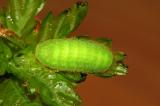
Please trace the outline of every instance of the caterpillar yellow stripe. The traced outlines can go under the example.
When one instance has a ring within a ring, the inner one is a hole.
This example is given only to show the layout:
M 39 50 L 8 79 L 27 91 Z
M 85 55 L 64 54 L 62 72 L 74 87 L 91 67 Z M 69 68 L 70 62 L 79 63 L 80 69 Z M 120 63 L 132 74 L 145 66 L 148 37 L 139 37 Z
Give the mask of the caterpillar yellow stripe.
M 39 62 L 46 66 L 50 68 L 55 69 L 62 71 L 78 72 L 93 73 L 98 72 L 102 72 L 106 70 L 111 66 L 113 59 L 112 51 L 107 47 L 92 40 L 70 38 L 70 39 L 65 38 L 63 39 L 53 39 L 42 42 L 37 45 L 35 55 Z

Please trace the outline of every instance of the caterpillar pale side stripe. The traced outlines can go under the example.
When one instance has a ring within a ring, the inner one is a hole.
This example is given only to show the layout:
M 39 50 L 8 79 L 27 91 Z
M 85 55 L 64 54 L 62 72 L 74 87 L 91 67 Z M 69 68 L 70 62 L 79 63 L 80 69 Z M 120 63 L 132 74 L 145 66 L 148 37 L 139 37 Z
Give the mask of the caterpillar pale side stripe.
M 67 39 L 63 38 L 65 39 L 53 39 L 42 42 L 37 45 L 35 54 L 37 59 L 44 65 L 50 68 L 64 71 L 79 72 L 86 72 L 88 73 L 101 72 L 108 69 L 111 65 L 113 60 L 113 56 L 111 50 L 109 50 L 109 48 L 103 45 L 91 40 L 79 39 Z

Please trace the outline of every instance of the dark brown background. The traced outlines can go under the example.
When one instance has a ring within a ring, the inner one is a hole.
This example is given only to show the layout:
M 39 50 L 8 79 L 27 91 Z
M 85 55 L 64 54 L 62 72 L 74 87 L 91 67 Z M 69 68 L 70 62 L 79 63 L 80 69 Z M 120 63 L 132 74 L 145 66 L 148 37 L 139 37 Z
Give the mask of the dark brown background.
M 127 59 L 127 63 L 129 66 L 129 75 L 122 77 L 117 77 L 109 79 L 104 79 L 91 76 L 83 83 L 79 86 L 78 90 L 84 101 L 84 106 L 160 106 L 160 44 L 160 0 L 89 0 L 89 11 L 88 15 L 85 20 L 75 33 L 82 34 L 87 34 L 93 37 L 109 37 L 113 39 L 113 48 L 116 50 L 121 50 L 126 52 L 128 56 Z M 77 0 L 48 0 L 44 12 L 39 16 L 44 16 L 48 10 L 53 10 L 54 13 L 57 14 L 65 8 L 70 7 Z M 1 6 L 4 0 L 0 0 Z

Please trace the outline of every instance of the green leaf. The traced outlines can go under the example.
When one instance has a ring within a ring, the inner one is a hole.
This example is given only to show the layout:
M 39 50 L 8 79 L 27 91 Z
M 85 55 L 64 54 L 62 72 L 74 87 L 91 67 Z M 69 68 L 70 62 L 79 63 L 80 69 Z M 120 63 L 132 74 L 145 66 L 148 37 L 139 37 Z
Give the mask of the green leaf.
M 76 73 L 72 72 L 74 73 L 62 72 L 57 72 L 60 74 L 64 77 L 70 81 L 77 83 L 84 81 L 85 81 L 85 80 L 87 76 L 87 74 L 75 72 Z
M 9 0 L 9 8 L 11 12 L 11 15 L 13 19 L 15 22 L 19 20 L 22 15 L 20 14 L 22 13 L 21 9 L 20 0 Z
M 21 88 L 20 87 L 17 82 L 13 79 L 8 79 L 4 80 L 4 81 L 0 83 L 0 105 L 3 106 L 41 106 L 41 104 L 39 103 L 31 103 L 30 101 L 25 94 L 24 90 Z
M 100 43 L 101 43 L 110 48 L 112 47 L 112 39 L 106 38 L 98 38 L 95 40 L 99 42 Z
M 0 8 L 0 24 L 3 24 L 1 25 L 6 26 L 5 15 L 5 9 L 4 8 Z
M 123 52 L 118 52 L 114 53 L 115 57 L 114 56 L 115 60 L 115 61 L 124 62 L 125 58 L 126 58 L 126 54 Z
M 12 53 L 11 50 L 8 45 L 7 46 L 1 38 L 0 41 L 0 54 L 4 55 L 3 56 L 3 58 L 8 59 L 10 59 L 12 57 Z
M 28 80 L 29 86 L 27 87 L 31 94 L 36 94 L 37 91 L 35 90 L 38 90 L 40 97 L 43 101 L 45 104 L 53 106 L 74 106 L 81 103 L 81 101 L 79 97 L 75 92 L 73 86 L 59 74 L 48 74 L 44 72 L 43 73 L 44 75 L 41 73 L 40 77 L 37 73 L 38 76 L 36 76 L 32 79 Z
M 22 3 L 26 3 L 22 5 L 24 5 L 24 7 L 23 14 L 21 18 L 19 20 L 17 24 L 19 26 L 20 30 L 22 30 L 26 27 L 25 26 L 31 19 L 34 20 L 34 16 L 36 16 L 42 9 L 44 5 L 45 1 L 46 0 L 37 0 L 35 3 L 35 0 L 28 0 Z
M 81 101 L 78 95 L 75 93 L 74 88 L 71 83 L 67 81 L 64 77 L 59 74 L 53 73 L 55 74 L 50 74 L 44 73 L 44 75 L 39 76 L 39 77 L 41 77 L 36 80 L 35 80 L 38 76 L 37 77 L 33 80 L 29 80 L 30 85 L 32 85 L 33 81 L 37 84 L 37 86 L 30 86 L 28 87 L 29 89 L 32 88 L 39 89 L 40 96 L 44 102 L 45 103 L 49 105 L 64 106 L 74 106 L 81 103 Z M 46 74 L 47 75 L 48 75 L 49 78 L 47 78 Z M 44 77 L 45 75 L 46 77 Z M 50 82 L 47 82 L 48 81 Z
M 90 40 L 91 38 L 87 35 L 76 35 L 78 36 L 74 36 L 78 39 L 83 39 Z
M 6 20 L 5 18 L 7 25 L 7 27 L 15 32 L 18 36 L 22 36 L 26 35 L 30 32 L 32 32 L 34 28 L 33 27 L 35 26 L 35 22 L 33 21 L 35 21 L 34 17 L 41 11 L 44 5 L 45 1 L 46 0 L 37 0 L 35 3 L 35 0 L 9 0 L 9 4 L 8 9 L 6 13 Z
M 9 67 L 8 72 L 13 74 L 17 77 L 23 81 L 27 81 L 29 84 L 27 87 L 28 91 L 32 94 L 37 93 L 37 89 L 39 91 L 40 97 L 43 101 L 44 103 L 53 106 L 51 105 L 62 106 L 74 106 L 81 103 L 81 100 L 77 94 L 74 90 L 76 84 L 68 80 L 61 75 L 57 73 L 56 74 L 54 70 L 51 70 L 42 66 L 38 63 L 37 62 L 35 58 L 33 53 L 26 50 L 27 51 L 23 50 L 25 51 L 19 52 L 21 53 L 14 56 L 14 61 L 10 61 L 9 63 Z M 24 53 L 26 54 L 23 54 Z M 62 96 L 63 95 L 65 96 Z
M 8 9 L 5 13 L 5 15 L 6 27 L 11 30 L 15 32 L 16 34 L 18 30 L 18 27 L 16 23 L 11 14 L 11 9 L 9 7 Z
M 24 27 L 21 31 L 20 33 L 23 35 L 27 35 L 28 37 L 32 32 L 33 31 L 36 24 L 36 21 L 35 20 L 31 18 L 29 21 L 28 19 L 28 21 Z M 23 36 L 25 37 L 27 36 Z
M 87 13 L 88 7 L 88 6 L 87 2 L 77 2 L 73 7 L 68 9 L 63 12 L 57 17 L 55 19 L 54 26 L 54 30 L 55 30 L 53 34 L 53 38 L 63 38 L 70 34 L 70 33 L 76 29 L 85 17 Z
M 123 74 L 123 76 L 127 74 L 128 73 L 127 70 L 127 66 L 121 63 L 117 64 L 115 64 L 108 70 L 103 73 L 96 73 L 95 75 L 99 77 L 107 78 L 119 75 L 120 76 L 122 76 Z
M 7 65 L 6 66 L 7 62 L 6 62 L 7 61 L 1 58 L 1 56 L 0 56 L 0 76 L 4 75 L 7 68 Z M 1 54 L 0 54 L 1 55 Z
M 0 76 L 4 75 L 7 68 L 8 60 L 9 59 L 12 57 L 12 53 L 10 49 L 2 40 L 1 38 L 0 41 Z
M 44 41 L 52 38 L 52 34 L 54 33 L 54 27 L 53 29 L 54 23 L 53 25 L 54 19 L 54 18 L 51 12 L 49 12 L 47 16 L 46 16 L 42 22 L 39 34 L 38 35 L 38 40 L 40 41 Z

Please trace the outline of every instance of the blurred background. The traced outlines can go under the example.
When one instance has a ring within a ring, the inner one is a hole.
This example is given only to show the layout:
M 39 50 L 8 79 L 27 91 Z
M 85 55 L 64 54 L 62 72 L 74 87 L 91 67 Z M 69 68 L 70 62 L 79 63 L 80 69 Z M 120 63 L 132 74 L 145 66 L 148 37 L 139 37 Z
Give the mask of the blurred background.
M 114 50 L 119 50 L 123 51 L 127 53 L 127 57 L 126 62 L 129 67 L 129 74 L 126 76 L 107 79 L 98 78 L 93 76 L 89 76 L 86 81 L 80 84 L 78 91 L 82 98 L 84 102 L 83 106 L 160 106 L 160 1 L 158 0 L 97 0 L 88 0 L 89 4 L 89 10 L 88 14 L 86 18 L 81 25 L 76 31 L 75 34 L 87 34 L 93 38 L 100 37 L 107 37 L 112 38 L 113 42 L 113 46 Z M 47 11 L 52 10 L 55 15 L 56 15 L 60 12 L 66 8 L 70 7 L 78 0 L 48 0 L 45 8 L 39 16 L 40 17 L 46 16 Z M 0 0 L 0 4 L 1 6 L 5 4 L 6 0 Z

